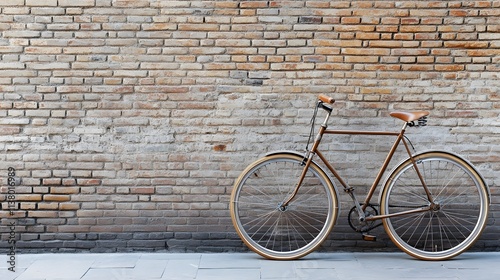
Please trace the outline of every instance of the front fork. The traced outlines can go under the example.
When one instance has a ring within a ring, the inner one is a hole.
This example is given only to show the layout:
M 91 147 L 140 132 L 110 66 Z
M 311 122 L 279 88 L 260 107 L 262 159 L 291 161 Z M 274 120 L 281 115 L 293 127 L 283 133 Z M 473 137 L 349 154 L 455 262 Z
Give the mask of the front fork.
M 302 164 L 304 167 L 300 176 L 297 183 L 296 184 L 294 190 L 280 205 L 280 209 L 285 210 L 288 205 L 295 197 L 297 194 L 308 171 L 314 157 L 316 149 L 318 146 L 321 140 L 323 133 L 326 128 L 326 127 L 322 125 L 318 134 L 311 149 L 312 150 L 307 151 L 303 161 L 302 160 Z
M 307 150 L 302 163 L 304 166 L 303 170 L 295 186 L 294 190 L 279 206 L 280 210 L 284 211 L 289 204 L 296 196 L 311 164 L 314 156 L 320 143 L 324 133 L 328 126 L 328 121 L 331 115 L 332 110 L 333 109 L 326 105 L 322 102 L 318 102 L 317 106 L 328 112 L 317 134 L 312 147 L 310 150 Z

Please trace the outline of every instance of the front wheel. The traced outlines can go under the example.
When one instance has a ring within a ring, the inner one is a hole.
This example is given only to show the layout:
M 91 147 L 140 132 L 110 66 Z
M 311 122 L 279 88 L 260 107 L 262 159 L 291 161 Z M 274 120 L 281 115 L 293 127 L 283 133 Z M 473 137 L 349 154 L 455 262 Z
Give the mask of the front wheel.
M 478 172 L 467 162 L 455 155 L 443 152 L 427 152 L 414 157 L 419 171 L 423 178 L 434 201 L 432 209 L 422 212 L 397 216 L 392 216 L 383 220 L 384 227 L 391 240 L 403 251 L 414 257 L 425 260 L 443 260 L 451 258 L 460 254 L 466 250 L 478 239 L 486 224 L 489 206 L 489 201 L 487 187 Z M 381 215 L 392 215 L 401 212 L 431 206 L 428 198 L 411 160 L 408 159 L 397 167 L 389 176 L 381 195 Z
M 245 169 L 236 181 L 231 195 L 230 210 L 233 224 L 238 234 L 246 245 L 253 251 L 268 259 L 283 260 L 297 259 L 314 251 L 327 237 L 335 223 L 338 209 L 337 195 L 331 182 L 326 174 L 313 162 L 310 166 L 295 198 L 285 207 L 281 205 L 292 193 L 304 168 L 302 156 L 290 154 L 277 154 L 259 159 Z

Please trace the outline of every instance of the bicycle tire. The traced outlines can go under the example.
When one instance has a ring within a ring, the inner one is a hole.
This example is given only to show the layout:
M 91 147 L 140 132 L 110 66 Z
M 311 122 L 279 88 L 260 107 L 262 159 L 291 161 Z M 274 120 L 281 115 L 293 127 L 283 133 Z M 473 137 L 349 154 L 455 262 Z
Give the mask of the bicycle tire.
M 295 198 L 290 203 L 286 209 L 280 209 L 280 205 L 293 191 L 300 175 L 304 168 L 303 163 L 303 158 L 297 155 L 283 153 L 262 158 L 249 165 L 236 180 L 231 196 L 230 209 L 232 222 L 238 234 L 242 240 L 251 250 L 268 259 L 279 260 L 289 260 L 301 258 L 315 250 L 328 236 L 336 221 L 338 210 L 337 196 L 333 184 L 329 178 L 319 166 L 313 162 L 306 173 L 306 177 Z
M 462 253 L 472 246 L 481 234 L 487 222 L 489 207 L 489 198 L 486 184 L 474 167 L 464 160 L 453 154 L 438 151 L 423 153 L 414 157 L 417 163 L 418 168 L 435 202 L 439 204 L 438 208 L 424 212 L 387 218 L 383 219 L 384 228 L 386 232 L 397 247 L 413 257 L 424 260 L 447 260 Z M 386 215 L 430 205 L 423 187 L 414 169 L 412 161 L 408 159 L 395 168 L 384 185 L 381 196 L 381 214 Z

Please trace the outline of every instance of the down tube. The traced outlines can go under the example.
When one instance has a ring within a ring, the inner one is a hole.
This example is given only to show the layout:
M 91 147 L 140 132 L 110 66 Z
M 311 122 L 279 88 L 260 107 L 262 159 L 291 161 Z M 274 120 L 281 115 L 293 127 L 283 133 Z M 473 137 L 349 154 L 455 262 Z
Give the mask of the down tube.
M 347 184 L 338 173 L 335 169 L 328 161 L 321 152 L 320 152 L 317 148 L 316 153 L 321 160 L 327 167 L 330 171 L 340 183 L 343 187 L 345 189 L 349 189 L 349 187 Z
M 336 134 L 359 135 L 369 135 L 376 136 L 374 135 L 385 136 L 397 136 L 397 138 L 394 142 L 379 171 L 368 193 L 362 206 L 362 210 L 365 211 L 367 206 L 370 204 L 370 201 L 388 166 L 397 148 L 402 140 L 404 141 L 404 134 L 405 130 L 404 128 L 399 132 L 389 132 L 375 131 L 371 132 L 349 131 L 329 130 L 325 131 L 325 134 Z M 349 190 L 350 188 L 348 184 L 342 179 L 338 173 L 319 150 L 316 150 L 316 153 L 332 173 L 339 181 L 341 183 L 345 190 Z M 411 157 L 410 153 L 407 154 Z

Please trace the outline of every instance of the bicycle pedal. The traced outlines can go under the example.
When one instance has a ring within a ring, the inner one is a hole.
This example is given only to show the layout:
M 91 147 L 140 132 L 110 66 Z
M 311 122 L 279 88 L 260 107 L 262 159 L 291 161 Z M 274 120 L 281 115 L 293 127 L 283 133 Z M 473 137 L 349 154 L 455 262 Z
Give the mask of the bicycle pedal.
M 367 234 L 365 233 L 363 233 L 362 236 L 363 236 L 363 240 L 368 241 L 376 241 L 376 236 Z

